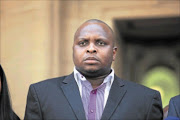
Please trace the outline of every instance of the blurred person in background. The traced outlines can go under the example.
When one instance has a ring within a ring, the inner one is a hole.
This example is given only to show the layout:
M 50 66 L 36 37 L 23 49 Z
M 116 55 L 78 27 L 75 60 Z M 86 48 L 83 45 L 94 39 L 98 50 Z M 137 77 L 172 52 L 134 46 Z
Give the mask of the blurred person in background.
M 12 109 L 10 97 L 7 83 L 5 74 L 2 67 L 1 66 L 0 64 L 0 120 L 20 120 L 18 116 L 16 115 Z
M 169 103 L 168 116 L 165 120 L 180 120 L 180 95 L 179 95 L 177 96 L 176 96 L 172 98 L 171 99 Z

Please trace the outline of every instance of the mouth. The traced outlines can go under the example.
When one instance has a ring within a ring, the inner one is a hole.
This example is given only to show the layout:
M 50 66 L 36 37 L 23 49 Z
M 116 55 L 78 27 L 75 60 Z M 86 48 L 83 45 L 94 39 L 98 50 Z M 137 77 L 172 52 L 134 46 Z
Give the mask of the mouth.
M 84 59 L 84 62 L 87 64 L 96 64 L 100 61 L 95 57 L 88 57 Z

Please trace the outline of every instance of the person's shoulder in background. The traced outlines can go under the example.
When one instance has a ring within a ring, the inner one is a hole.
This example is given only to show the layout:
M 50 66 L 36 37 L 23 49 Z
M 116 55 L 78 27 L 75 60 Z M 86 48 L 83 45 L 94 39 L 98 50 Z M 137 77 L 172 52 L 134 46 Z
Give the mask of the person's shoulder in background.
M 180 120 L 180 118 L 169 116 L 164 120 Z
M 180 118 L 180 95 L 179 95 L 177 96 L 176 96 L 172 98 L 171 99 L 169 103 L 168 117 L 176 117 Z

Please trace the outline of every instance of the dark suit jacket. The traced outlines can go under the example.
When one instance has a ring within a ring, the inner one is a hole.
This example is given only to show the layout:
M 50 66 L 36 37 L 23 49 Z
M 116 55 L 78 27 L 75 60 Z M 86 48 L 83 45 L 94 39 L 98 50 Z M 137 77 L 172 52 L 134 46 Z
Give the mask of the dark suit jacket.
M 25 116 L 24 120 L 72 120 L 76 119 L 81 120 L 85 120 L 85 114 L 78 87 L 74 78 L 73 74 L 70 75 L 51 79 L 34 84 L 30 86 L 28 94 L 27 101 Z M 104 120 L 110 120 L 108 119 L 115 120 L 163 120 L 163 115 L 161 99 L 159 92 L 155 91 L 143 86 L 128 81 L 122 80 L 115 75 L 114 81 L 112 85 L 106 105 L 104 109 L 103 114 L 101 119 Z
M 171 99 L 169 105 L 168 116 L 172 116 L 180 118 L 180 95 L 179 95 L 177 96 L 176 96 L 172 98 Z

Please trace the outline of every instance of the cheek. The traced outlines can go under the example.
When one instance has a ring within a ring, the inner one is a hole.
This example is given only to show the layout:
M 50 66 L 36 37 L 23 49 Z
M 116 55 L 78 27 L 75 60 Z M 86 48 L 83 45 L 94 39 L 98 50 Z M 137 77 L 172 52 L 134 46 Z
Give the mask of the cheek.
M 111 63 L 113 60 L 113 52 L 111 51 L 101 51 L 103 52 L 102 57 L 104 61 L 104 62 L 109 63 Z
M 76 48 L 73 50 L 73 55 L 74 63 L 80 63 L 83 59 L 84 54 L 83 54 L 82 50 L 80 50 Z

